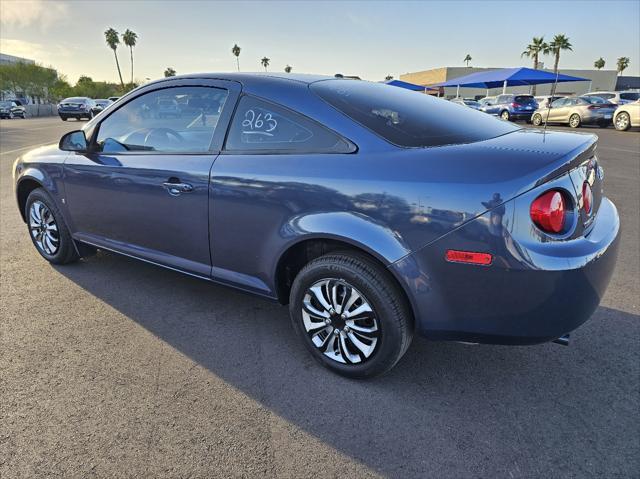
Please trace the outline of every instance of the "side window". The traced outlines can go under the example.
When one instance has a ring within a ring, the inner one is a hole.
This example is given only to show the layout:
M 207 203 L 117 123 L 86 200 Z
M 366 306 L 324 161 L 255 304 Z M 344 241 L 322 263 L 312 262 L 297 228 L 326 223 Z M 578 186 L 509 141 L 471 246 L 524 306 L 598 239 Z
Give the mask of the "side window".
M 129 102 L 114 112 L 100 124 L 96 142 L 98 150 L 107 153 L 120 153 L 132 151 L 152 151 L 168 153 L 191 153 L 208 152 L 220 114 L 228 95 L 227 90 L 209 87 L 171 87 L 145 94 Z
M 239 102 L 227 136 L 225 149 L 229 151 L 267 151 L 347 153 L 353 151 L 352 145 L 338 135 L 312 120 L 290 110 L 250 96 L 243 96 Z

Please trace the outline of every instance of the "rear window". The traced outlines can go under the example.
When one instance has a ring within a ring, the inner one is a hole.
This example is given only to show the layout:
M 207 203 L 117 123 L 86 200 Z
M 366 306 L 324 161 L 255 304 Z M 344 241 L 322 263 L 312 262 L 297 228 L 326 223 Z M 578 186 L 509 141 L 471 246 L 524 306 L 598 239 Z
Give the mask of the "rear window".
M 83 97 L 71 97 L 63 100 L 62 103 L 85 103 L 87 99 Z
M 514 101 L 517 103 L 525 104 L 534 103 L 535 101 L 534 97 L 532 96 L 524 95 L 514 96 Z
M 606 100 L 600 97 L 596 96 L 586 96 L 581 98 L 581 99 L 586 101 L 591 104 L 599 104 L 608 103 Z
M 640 99 L 640 93 L 635 92 L 631 92 L 629 93 L 620 93 L 620 98 L 624 100 L 628 100 L 633 101 Z
M 327 80 L 313 83 L 310 89 L 328 103 L 354 120 L 395 145 L 406 147 L 427 147 L 480 141 L 506 134 L 519 128 L 510 123 L 504 122 L 482 112 L 469 108 L 461 108 L 450 102 L 420 93 L 388 85 L 357 80 Z

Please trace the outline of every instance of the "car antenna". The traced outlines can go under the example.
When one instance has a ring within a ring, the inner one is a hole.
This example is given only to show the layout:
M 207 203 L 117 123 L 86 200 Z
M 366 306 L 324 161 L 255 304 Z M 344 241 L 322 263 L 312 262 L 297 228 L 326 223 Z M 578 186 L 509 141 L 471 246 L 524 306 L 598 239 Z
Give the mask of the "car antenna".
M 543 130 L 543 143 L 546 137 L 546 131 L 551 108 L 557 85 L 559 76 L 559 71 L 560 70 L 556 69 L 556 76 L 551 90 L 550 101 L 551 101 L 548 105 L 546 118 Z

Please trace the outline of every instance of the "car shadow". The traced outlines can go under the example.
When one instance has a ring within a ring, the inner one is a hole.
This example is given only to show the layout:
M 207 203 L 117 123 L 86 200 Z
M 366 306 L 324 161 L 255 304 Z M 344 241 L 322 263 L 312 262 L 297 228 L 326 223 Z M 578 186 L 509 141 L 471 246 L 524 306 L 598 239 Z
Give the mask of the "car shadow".
M 502 475 L 556 477 L 612 476 L 632 470 L 639 461 L 627 453 L 635 451 L 631 439 L 637 431 L 638 349 L 638 316 L 600 306 L 591 320 L 573 334 L 570 347 L 551 344 L 517 347 L 432 342 L 417 337 L 401 362 L 388 375 L 368 381 L 346 380 L 317 365 L 294 335 L 286 308 L 233 290 L 113 254 L 102 252 L 73 266 L 56 267 L 57 271 L 217 376 L 289 422 L 376 471 L 386 475 L 409 477 L 450 477 L 454 469 L 457 477 L 486 476 L 502 471 Z

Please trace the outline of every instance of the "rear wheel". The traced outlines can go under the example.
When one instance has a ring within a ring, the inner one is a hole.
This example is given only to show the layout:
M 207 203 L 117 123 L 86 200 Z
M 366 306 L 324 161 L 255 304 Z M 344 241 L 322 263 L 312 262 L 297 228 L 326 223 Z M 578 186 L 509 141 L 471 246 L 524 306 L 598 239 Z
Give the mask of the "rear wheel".
M 500 118 L 506 121 L 509 121 L 510 117 L 510 114 L 508 110 L 501 111 Z
M 405 297 L 386 270 L 364 255 L 348 253 L 336 253 L 323 256 L 312 261 L 304 267 L 296 277 L 291 291 L 289 309 L 294 328 L 314 358 L 326 367 L 339 374 L 353 378 L 366 378 L 381 374 L 391 369 L 404 354 L 412 338 L 412 316 Z
M 538 114 L 535 114 L 532 119 L 532 124 L 535 126 L 540 126 L 542 123 L 542 115 Z
M 581 119 L 579 115 L 577 114 L 572 114 L 569 119 L 569 126 L 572 128 L 578 128 L 581 124 Z
M 76 261 L 79 257 L 70 234 L 63 221 L 62 215 L 49 195 L 43 188 L 37 188 L 30 193 L 26 201 L 25 212 L 30 237 L 38 252 L 48 261 L 54 264 L 64 264 Z
M 625 112 L 620 112 L 615 118 L 614 124 L 616 129 L 620 131 L 625 131 L 629 129 L 631 125 L 630 118 L 629 114 Z

